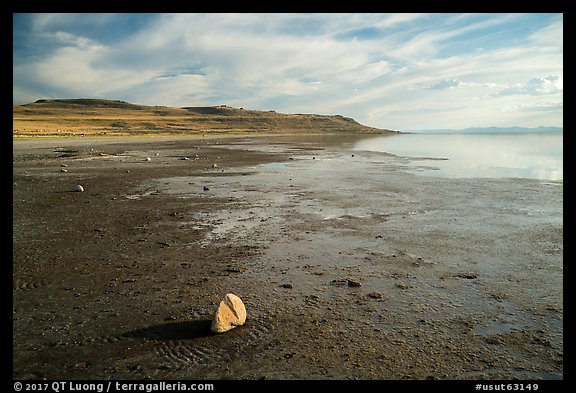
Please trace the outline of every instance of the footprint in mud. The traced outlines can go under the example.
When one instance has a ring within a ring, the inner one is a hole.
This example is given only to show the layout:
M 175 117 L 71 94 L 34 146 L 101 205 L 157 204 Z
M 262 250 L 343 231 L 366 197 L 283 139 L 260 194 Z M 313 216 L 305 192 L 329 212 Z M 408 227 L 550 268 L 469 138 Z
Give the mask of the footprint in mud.
M 303 309 L 308 313 L 312 312 L 313 313 L 319 313 L 322 307 L 322 302 L 321 297 L 315 294 L 309 294 L 311 295 L 306 295 L 304 298 Z
M 269 329 L 261 324 L 252 325 L 248 323 L 243 326 L 235 329 L 222 335 L 217 335 L 213 334 L 213 339 L 205 340 L 201 343 L 191 340 L 173 340 L 162 342 L 154 349 L 157 355 L 166 360 L 169 368 L 180 369 L 186 366 L 197 365 L 218 365 L 230 361 L 235 356 L 237 356 L 250 346 L 260 344 L 264 336 L 269 335 Z
M 217 364 L 229 360 L 230 356 L 224 350 L 208 345 L 198 345 L 185 341 L 166 341 L 154 348 L 154 352 L 162 359 L 166 360 L 170 368 L 179 369 L 183 366 L 200 365 L 212 363 Z
M 249 319 L 244 325 L 223 334 L 215 334 L 210 330 L 211 320 L 199 320 L 169 323 L 149 327 L 123 334 L 126 337 L 156 341 L 159 343 L 153 348 L 154 354 L 165 360 L 164 369 L 176 371 L 194 365 L 217 365 L 230 360 L 250 347 L 256 346 L 273 340 L 271 324 L 271 318 L 263 316 L 257 316 Z
M 273 320 L 269 317 L 259 316 L 254 318 L 249 319 L 244 326 L 242 332 L 242 338 L 243 342 L 242 346 L 246 346 L 253 345 L 260 342 L 267 337 L 271 338 L 272 334 L 273 326 L 271 322 Z
M 128 340 L 129 336 L 122 334 L 114 335 L 94 337 L 91 337 L 77 343 L 77 345 L 82 346 L 96 344 L 112 344 L 117 343 L 121 341 Z
M 44 286 L 48 284 L 49 283 L 45 280 L 37 280 L 31 281 L 24 279 L 14 279 L 13 282 L 13 289 L 14 291 L 25 290 L 35 289 Z

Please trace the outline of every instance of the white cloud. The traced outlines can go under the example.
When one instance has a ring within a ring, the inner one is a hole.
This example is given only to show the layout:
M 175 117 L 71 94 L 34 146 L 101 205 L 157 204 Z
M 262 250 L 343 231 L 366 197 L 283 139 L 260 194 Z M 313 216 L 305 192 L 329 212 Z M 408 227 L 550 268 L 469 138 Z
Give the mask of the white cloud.
M 446 79 L 440 80 L 432 84 L 423 86 L 420 88 L 425 89 L 429 89 L 440 90 L 462 86 L 462 82 L 456 79 L 448 78 L 450 79 Z
M 517 22 L 523 16 L 518 14 L 486 16 L 470 14 L 452 16 L 418 14 L 165 14 L 146 24 L 146 28 L 105 42 L 87 34 L 78 33 L 82 24 L 69 14 L 37 15 L 33 24 L 34 34 L 56 47 L 37 61 L 14 61 L 14 101 L 23 100 L 43 91 L 71 96 L 113 98 L 147 104 L 182 106 L 224 104 L 289 112 L 341 113 L 373 126 L 399 129 L 410 128 L 446 128 L 505 124 L 511 111 L 519 115 L 539 106 L 537 98 L 545 95 L 558 107 L 562 103 L 563 81 L 562 43 L 563 21 L 561 16 L 554 17 L 550 23 L 510 46 L 500 45 L 493 49 L 466 50 L 446 56 L 439 55 L 454 39 Z M 90 22 L 92 27 L 111 23 L 117 15 L 104 14 Z M 543 111 L 542 122 L 558 123 L 558 112 Z M 65 29 L 72 23 L 75 31 Z
M 161 105 L 178 107 L 187 105 L 184 103 L 192 104 L 205 100 L 210 93 L 210 90 L 205 77 L 200 75 L 182 74 L 180 75 L 154 78 L 146 83 L 134 84 L 129 91 L 134 103 L 146 105 Z
M 563 101 L 537 101 L 535 102 L 525 103 L 521 104 L 517 104 L 505 107 L 504 110 L 507 111 L 533 112 L 559 112 L 563 111 Z
M 551 94 L 562 93 L 563 89 L 563 80 L 560 76 L 554 75 L 550 75 L 546 77 L 535 77 L 523 84 L 517 84 L 506 88 L 498 92 L 498 95 L 530 95 L 534 96 Z
M 543 50 L 556 51 L 563 51 L 563 15 L 561 14 L 556 17 L 550 24 L 542 28 L 531 34 L 529 38 L 531 42 Z
M 107 52 L 108 48 L 98 45 L 83 45 L 75 47 L 62 47 L 52 55 L 41 62 L 28 66 L 29 73 L 41 81 L 56 86 L 64 86 L 67 91 L 74 96 L 83 96 L 92 95 L 98 97 L 104 97 L 111 91 L 129 87 L 140 82 L 145 75 L 137 75 L 129 69 L 116 69 L 93 66 Z

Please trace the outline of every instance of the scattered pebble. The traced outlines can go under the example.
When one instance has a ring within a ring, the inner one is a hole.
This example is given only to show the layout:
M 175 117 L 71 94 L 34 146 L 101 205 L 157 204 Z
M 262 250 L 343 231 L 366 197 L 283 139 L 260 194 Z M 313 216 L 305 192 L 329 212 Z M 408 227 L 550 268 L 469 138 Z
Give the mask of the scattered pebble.
M 348 286 L 351 287 L 359 287 L 363 285 L 358 281 L 352 280 L 353 279 L 348 279 L 347 282 Z
M 279 286 L 283 288 L 292 289 L 293 287 L 293 285 L 289 283 L 285 283 L 287 284 L 282 284 Z
M 455 276 L 457 277 L 467 279 L 476 279 L 478 276 L 478 274 L 474 273 L 460 273 Z
M 146 157 L 145 160 L 146 161 L 151 161 L 151 158 L 150 157 Z
M 78 185 L 74 186 L 74 187 L 72 191 L 77 192 L 83 192 L 84 190 L 83 186 L 79 185 Z
M 223 270 L 227 271 L 225 272 L 237 273 L 241 273 L 242 271 L 242 269 L 238 267 L 232 266 L 230 266 Z
M 204 186 L 203 189 L 205 191 L 209 191 L 210 190 L 208 186 Z
M 307 295 L 306 297 L 306 301 L 313 302 L 319 301 L 320 300 L 320 296 L 313 294 L 311 295 Z
M 218 169 L 218 164 L 214 163 L 213 165 L 212 163 L 212 168 L 216 169 L 217 167 Z
M 66 173 L 68 172 L 68 170 L 64 168 L 61 168 L 61 172 Z
M 376 299 L 381 299 L 385 296 L 380 292 L 375 291 L 368 294 L 368 297 Z

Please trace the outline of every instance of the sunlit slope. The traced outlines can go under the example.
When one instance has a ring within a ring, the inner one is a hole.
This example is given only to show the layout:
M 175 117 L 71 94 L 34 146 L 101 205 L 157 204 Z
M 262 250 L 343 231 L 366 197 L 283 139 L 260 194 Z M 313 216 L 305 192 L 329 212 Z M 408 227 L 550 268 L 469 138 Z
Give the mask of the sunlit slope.
M 195 135 L 239 135 L 262 134 L 313 134 L 334 133 L 387 134 L 395 131 L 370 127 L 360 124 L 353 119 L 337 115 L 299 114 L 286 114 L 269 111 L 248 110 L 226 106 L 206 107 L 188 107 L 178 108 L 159 106 L 147 106 L 131 104 L 123 101 L 117 101 L 93 99 L 54 99 L 50 100 L 39 100 L 33 103 L 13 107 L 13 136 L 54 136 L 91 135 L 114 136 L 168 134 Z

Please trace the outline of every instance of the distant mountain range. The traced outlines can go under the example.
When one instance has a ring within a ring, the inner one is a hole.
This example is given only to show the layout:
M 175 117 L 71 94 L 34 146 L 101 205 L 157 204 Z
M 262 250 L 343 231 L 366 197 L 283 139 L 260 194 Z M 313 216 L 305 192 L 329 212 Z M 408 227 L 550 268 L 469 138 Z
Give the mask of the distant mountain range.
M 461 129 L 433 129 L 413 130 L 407 132 L 418 133 L 521 133 L 532 132 L 536 133 L 549 132 L 563 132 L 563 127 L 551 127 L 541 126 L 533 128 L 523 127 L 513 126 L 515 127 L 476 127 Z

